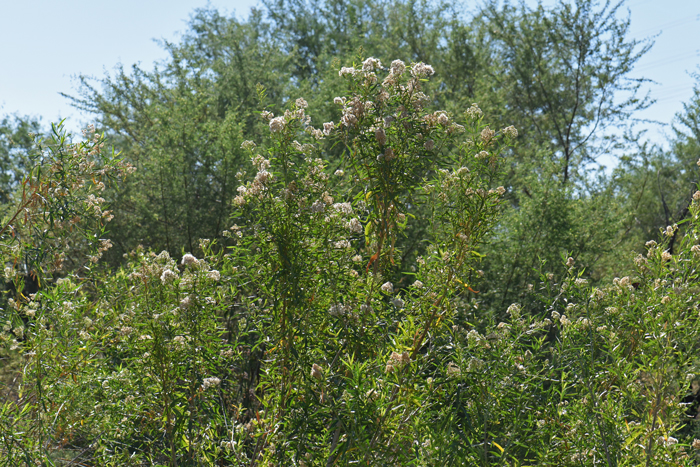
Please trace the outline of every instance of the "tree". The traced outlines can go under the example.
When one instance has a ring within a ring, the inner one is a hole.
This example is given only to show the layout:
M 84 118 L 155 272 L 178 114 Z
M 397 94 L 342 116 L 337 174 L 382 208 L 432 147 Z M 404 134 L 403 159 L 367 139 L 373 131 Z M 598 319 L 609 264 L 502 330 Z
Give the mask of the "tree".
M 640 144 L 635 152 L 622 158 L 616 173 L 621 192 L 630 193 L 629 199 L 624 204 L 624 208 L 629 214 L 629 218 L 626 222 L 631 239 L 636 243 L 629 249 L 641 250 L 641 244 L 649 240 L 659 240 L 662 231 L 666 230 L 669 226 L 674 229 L 668 248 L 673 252 L 684 228 L 675 229 L 674 225 L 682 225 L 690 213 L 689 209 L 698 181 L 697 171 L 691 169 L 700 158 L 700 74 L 695 73 L 696 83 L 693 97 L 683 105 L 684 110 L 676 115 L 673 127 L 674 136 L 670 139 L 668 150 L 658 145 Z
M 585 169 L 601 155 L 619 147 L 621 138 L 607 131 L 619 133 L 629 127 L 633 113 L 650 105 L 650 99 L 637 96 L 644 80 L 631 78 L 633 66 L 651 47 L 652 43 L 629 38 L 630 18 L 618 18 L 623 3 L 606 1 L 601 5 L 595 0 L 576 0 L 570 3 L 559 3 L 550 10 L 540 5 L 533 10 L 523 4 L 516 8 L 507 2 L 500 9 L 497 2 L 489 3 L 478 20 L 484 30 L 481 34 L 491 53 L 492 67 L 487 70 L 486 87 L 478 94 L 488 101 L 495 101 L 510 121 L 519 121 L 522 139 L 527 142 L 514 152 L 518 160 L 531 158 L 537 154 L 528 148 L 550 148 L 549 157 L 559 165 L 558 179 L 565 184 L 586 176 Z
M 0 206 L 9 202 L 11 195 L 16 189 L 29 167 L 29 154 L 34 142 L 33 136 L 42 132 L 40 120 L 30 117 L 21 117 L 17 115 L 3 117 L 0 123 Z
M 622 3 L 577 0 L 570 3 L 559 3 L 551 9 L 493 2 L 487 4 L 475 21 L 479 26 L 478 39 L 489 52 L 491 63 L 478 83 L 476 97 L 486 109 L 502 109 L 491 113 L 518 122 L 518 144 L 513 150 L 512 170 L 508 179 L 512 211 L 504 217 L 497 240 L 489 250 L 484 266 L 487 303 L 498 304 L 500 311 L 537 280 L 537 266 L 541 260 L 554 269 L 561 267 L 560 257 L 572 254 L 595 279 L 608 275 L 606 256 L 614 255 L 624 229 L 615 181 L 596 169 L 599 156 L 623 147 L 623 136 L 630 127 L 634 113 L 650 104 L 648 99 L 637 97 L 642 80 L 631 78 L 632 67 L 651 45 L 628 38 L 629 19 L 618 18 Z
M 88 77 L 81 77 L 80 97 L 71 97 L 76 107 L 97 114 L 99 122 L 126 158 L 138 168 L 137 175 L 120 190 L 107 193 L 118 219 L 112 229 L 118 257 L 140 244 L 176 253 L 182 247 L 194 251 L 199 238 L 217 238 L 227 226 L 231 211 L 231 200 L 235 194 L 236 172 L 244 172 L 249 164 L 240 148 L 243 133 L 250 136 L 259 131 L 257 84 L 265 84 L 269 97 L 281 100 L 286 81 L 284 67 L 286 60 L 279 52 L 259 14 L 253 13 L 246 24 L 225 18 L 211 10 L 198 10 L 191 20 L 189 32 L 179 44 L 164 43 L 171 58 L 151 73 L 136 67 L 129 73 L 119 67 L 114 77 L 107 76 L 96 85 Z

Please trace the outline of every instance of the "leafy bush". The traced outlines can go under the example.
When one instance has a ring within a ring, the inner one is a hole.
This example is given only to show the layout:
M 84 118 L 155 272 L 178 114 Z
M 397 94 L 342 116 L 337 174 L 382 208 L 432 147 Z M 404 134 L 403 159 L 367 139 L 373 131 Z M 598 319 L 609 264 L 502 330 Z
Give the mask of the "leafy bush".
M 305 99 L 297 98 L 281 116 L 263 109 L 260 116 L 271 130 L 267 142 L 244 141 L 256 173 L 240 173 L 232 225 L 219 243 L 207 240 L 179 259 L 137 248 L 118 271 L 80 268 L 29 297 L 18 286 L 2 318 L 8 355 L 21 363 L 20 379 L 0 409 L 0 458 L 4 465 L 383 465 L 696 465 L 697 429 L 688 412 L 698 368 L 695 354 L 698 337 L 697 277 L 700 192 L 691 206 L 687 232 L 674 254 L 652 241 L 645 256 L 635 258 L 635 276 L 616 279 L 611 286 L 592 288 L 572 258 L 563 257 L 560 277 L 542 270 L 539 282 L 499 314 L 481 313 L 479 293 L 472 286 L 479 277 L 480 250 L 498 216 L 505 189 L 499 186 L 504 151 L 518 132 L 512 127 L 493 132 L 476 103 L 462 117 L 424 109 L 432 101 L 422 91 L 433 70 L 428 64 L 394 61 L 387 69 L 373 57 L 339 72 L 349 90 L 335 99 L 343 120 L 312 126 Z M 427 223 L 423 256 L 403 262 L 399 242 L 411 223 Z M 101 184 L 70 183 L 70 209 L 85 209 L 93 198 L 81 191 Z M 84 150 L 59 151 L 68 158 L 60 167 L 79 167 Z M 325 153 L 341 150 L 342 166 L 329 168 Z M 54 204 L 44 203 L 41 212 L 61 212 Z M 99 138 L 82 145 L 89 155 Z M 674 237 L 676 226 L 668 227 L 664 239 Z

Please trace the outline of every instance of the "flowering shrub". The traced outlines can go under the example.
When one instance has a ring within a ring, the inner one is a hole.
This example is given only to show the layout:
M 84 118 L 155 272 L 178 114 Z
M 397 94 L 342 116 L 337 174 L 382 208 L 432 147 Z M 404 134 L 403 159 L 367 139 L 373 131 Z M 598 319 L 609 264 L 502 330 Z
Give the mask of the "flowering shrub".
M 427 436 L 432 405 L 425 403 L 432 389 L 424 381 L 444 363 L 437 349 L 446 344 L 430 338 L 444 335 L 453 323 L 453 299 L 466 292 L 479 245 L 495 216 L 503 189 L 494 186 L 500 166 L 499 149 L 511 139 L 512 131 L 497 134 L 482 123 L 482 114 L 473 106 L 465 126 L 456 123 L 444 112 L 429 112 L 423 109 L 430 99 L 420 90 L 433 68 L 421 63 L 408 66 L 395 60 L 381 84 L 377 74 L 381 72 L 380 61 L 369 57 L 359 68 L 342 68 L 339 74 L 348 80 L 349 93 L 334 100 L 343 113 L 340 123 L 324 122 L 323 129 L 312 127 L 304 99 L 299 99 L 281 116 L 262 114 L 269 122 L 273 144 L 265 156 L 256 153 L 256 143 L 247 142 L 257 174 L 239 187 L 240 224 L 235 228 L 240 238 L 230 257 L 247 284 L 245 296 L 256 299 L 253 318 L 261 335 L 272 340 L 265 344 L 265 363 L 259 376 L 258 397 L 266 412 L 257 425 L 262 434 L 255 449 L 248 452 L 249 459 L 275 463 L 362 462 L 406 462 L 415 455 L 407 448 Z M 421 258 L 414 277 L 395 275 L 401 266 L 396 242 L 419 204 L 426 204 L 432 226 L 427 257 Z M 331 174 L 321 154 L 326 137 L 340 142 L 344 149 L 344 165 Z
M 21 386 L 0 408 L 0 464 L 183 465 L 641 465 L 694 465 L 700 436 L 681 400 L 697 391 L 697 288 L 699 195 L 690 207 L 693 219 L 676 255 L 651 242 L 646 256 L 635 259 L 638 274 L 592 289 L 573 258 L 564 258 L 567 274 L 562 278 L 543 272 L 524 303 L 504 304 L 502 322 L 479 313 L 479 293 L 471 287 L 478 276 L 479 246 L 486 241 L 505 191 L 498 183 L 503 162 L 502 151 L 518 134 L 514 127 L 492 130 L 475 104 L 462 117 L 426 109 L 432 100 L 422 91 L 434 70 L 427 64 L 393 61 L 386 70 L 378 59 L 340 69 L 349 91 L 336 99 L 340 122 L 313 123 L 305 99 L 294 100 L 282 115 L 260 112 L 270 131 L 269 141 L 245 141 L 256 173 L 240 173 L 234 225 L 226 231 L 227 248 L 202 239 L 198 249 L 178 258 L 137 249 L 117 272 L 69 276 L 5 309 L 3 339 L 14 358 L 22 358 Z M 404 263 L 399 240 L 411 222 L 429 223 L 424 255 Z M 341 147 L 342 166 L 328 167 L 327 151 Z
M 52 128 L 51 138 L 47 143 L 39 136 L 35 136 L 34 148 L 30 156 L 34 164 L 32 170 L 22 181 L 20 190 L 0 223 L 0 249 L 5 265 L 4 276 L 7 281 L 16 282 L 17 290 L 22 290 L 22 278 L 30 275 L 39 279 L 45 273 L 64 272 L 70 268 L 78 268 L 83 262 L 86 255 L 90 262 L 97 262 L 103 252 L 111 246 L 111 242 L 99 238 L 106 223 L 112 219 L 111 212 L 103 209 L 104 200 L 100 195 L 109 179 L 122 178 L 133 170 L 131 166 L 119 160 L 114 153 L 103 154 L 104 141 L 102 136 L 91 126 L 83 132 L 84 141 L 73 143 L 60 124 Z

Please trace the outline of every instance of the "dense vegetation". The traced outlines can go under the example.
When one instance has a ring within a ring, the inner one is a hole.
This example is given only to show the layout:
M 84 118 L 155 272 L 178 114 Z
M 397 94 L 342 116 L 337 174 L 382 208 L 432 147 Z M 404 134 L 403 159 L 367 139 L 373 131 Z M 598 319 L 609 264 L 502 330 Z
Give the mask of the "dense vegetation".
M 468 18 L 459 3 L 400 0 L 269 0 L 243 22 L 208 9 L 196 11 L 181 42 L 164 44 L 171 56 L 152 71 L 119 68 L 98 82 L 85 76 L 73 105 L 94 114 L 96 125 L 69 136 L 60 123 L 47 130 L 36 119 L 9 116 L 0 121 L 0 246 L 4 271 L 0 304 L 0 465 L 209 465 L 622 466 L 699 465 L 700 457 L 699 293 L 700 237 L 700 84 L 677 118 L 669 148 L 642 142 L 635 126 L 635 113 L 653 103 L 638 92 L 643 81 L 633 66 L 652 44 L 630 39 L 622 4 L 576 0 L 548 8 L 487 2 Z M 599 166 L 600 157 L 613 154 L 620 160 L 612 171 Z

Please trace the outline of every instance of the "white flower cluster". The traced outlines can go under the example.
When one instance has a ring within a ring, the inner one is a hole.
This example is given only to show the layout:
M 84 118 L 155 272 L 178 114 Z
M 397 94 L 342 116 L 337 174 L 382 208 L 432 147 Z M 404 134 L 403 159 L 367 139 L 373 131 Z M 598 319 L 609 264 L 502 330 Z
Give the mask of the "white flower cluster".
M 405 71 L 406 67 L 404 62 L 400 60 L 395 60 L 391 62 L 390 70 L 390 74 L 397 76 L 401 76 Z
M 410 363 L 410 355 L 406 350 L 400 354 L 396 352 L 392 352 L 386 365 L 385 370 L 386 373 L 391 373 L 397 368 Z
M 422 62 L 420 62 L 413 65 L 412 69 L 412 73 L 414 77 L 419 78 L 425 78 L 434 74 L 435 73 L 433 67 Z
M 329 136 L 332 131 L 334 128 L 334 123 L 335 122 L 331 121 L 323 124 L 323 131 L 324 135 Z
M 340 77 L 351 76 L 353 76 L 356 72 L 356 70 L 352 67 L 341 67 L 339 74 Z
M 179 307 L 181 310 L 185 310 L 189 308 L 192 304 L 192 300 L 191 300 L 190 296 L 185 296 L 180 302 Z
M 349 241 L 347 240 L 339 240 L 341 241 L 334 242 L 334 247 L 337 249 L 344 249 L 351 248 L 351 245 Z
M 339 73 L 339 77 L 359 77 L 364 79 L 364 85 L 372 85 L 376 83 L 377 79 L 375 70 L 381 68 L 381 62 L 377 59 L 370 57 L 364 61 L 361 69 L 356 69 L 353 67 L 342 67 Z
M 512 125 L 502 129 L 502 133 L 506 135 L 507 137 L 511 138 L 515 138 L 518 136 L 518 132 L 516 128 Z
M 361 222 L 356 218 L 354 218 L 349 221 L 348 220 L 347 226 L 348 230 L 353 233 L 362 233 L 363 230 Z
M 220 277 L 220 272 L 217 270 L 212 270 L 208 272 L 207 277 L 209 279 L 213 281 L 219 281 L 221 276 Z
M 678 226 L 679 225 L 675 224 L 672 226 L 667 226 L 665 230 L 661 232 L 663 233 L 663 235 L 670 237 L 674 235 L 674 233 L 678 230 Z
M 272 133 L 278 133 L 283 131 L 286 125 L 286 121 L 284 117 L 280 116 L 281 117 L 276 117 L 271 119 L 269 125 L 269 127 Z
M 258 171 L 253 181 L 247 186 L 240 185 L 237 189 L 238 194 L 233 201 L 236 206 L 242 206 L 246 203 L 245 196 L 259 197 L 266 189 L 268 185 L 275 179 L 273 174 L 267 170 L 270 166 L 270 162 L 261 155 L 257 155 L 252 158 L 252 163 L 258 170 Z
M 303 98 L 298 98 L 297 100 L 296 98 L 295 104 L 298 109 L 305 109 L 309 106 L 308 105 L 307 101 Z
M 358 315 L 353 311 L 353 307 L 349 305 L 345 305 L 341 303 L 337 303 L 332 305 L 329 309 L 329 314 L 334 317 L 339 318 L 343 317 L 345 318 L 349 318 L 353 320 L 358 320 Z
M 315 128 L 310 125 L 306 127 L 305 131 L 312 136 L 318 141 L 323 140 L 326 135 L 327 134 L 323 131 L 325 130 L 317 129 Z M 312 144 L 307 146 L 312 146 L 313 148 Z
M 241 149 L 250 150 L 252 150 L 256 148 L 257 146 L 255 142 L 249 140 L 245 140 L 241 145 Z
M 457 376 L 461 375 L 461 369 L 453 362 L 449 362 L 446 368 L 447 374 L 451 376 Z
M 165 269 L 161 275 L 160 279 L 163 285 L 165 285 L 172 282 L 178 278 L 178 274 L 169 269 Z
M 4 270 L 4 274 L 3 274 L 6 281 L 13 281 L 13 280 L 17 273 L 16 272 L 14 267 L 9 266 L 5 266 Z
M 487 126 L 482 130 L 480 135 L 483 143 L 487 144 L 492 140 L 496 133 Z
M 343 102 L 344 107 L 341 122 L 346 128 L 353 128 L 363 116 L 374 108 L 374 104 L 370 101 L 362 101 L 359 96 L 355 96 L 352 100 Z
M 617 278 L 617 277 L 613 279 L 613 285 L 618 288 L 621 289 L 625 289 L 630 291 L 634 290 L 634 286 L 632 284 L 631 279 L 627 276 L 626 276 L 622 278 Z
M 507 314 L 511 316 L 511 318 L 515 319 L 519 318 L 521 310 L 521 306 L 519 304 L 513 303 L 508 308 L 506 312 Z
M 325 211 L 325 206 L 326 206 L 324 202 L 320 200 L 317 200 L 312 204 L 310 209 L 312 213 L 321 213 Z
M 379 144 L 380 146 L 384 146 L 386 143 L 387 138 L 386 135 L 384 128 L 380 127 L 375 130 L 375 138 Z
M 206 390 L 212 387 L 216 387 L 220 385 L 221 381 L 218 377 L 208 377 L 203 380 L 202 387 L 203 390 Z
M 351 203 L 336 203 L 332 206 L 334 210 L 341 214 L 348 215 L 352 215 L 353 211 Z
M 382 65 L 380 60 L 373 57 L 369 57 L 363 62 L 362 71 L 365 72 L 372 72 L 382 68 Z
M 329 314 L 332 316 L 337 316 L 335 317 L 342 316 L 345 312 L 345 307 L 342 303 L 332 304 L 329 310 Z
M 466 112 L 467 115 L 470 119 L 475 120 L 479 119 L 483 116 L 483 112 L 476 103 L 472 103 L 470 107 Z
M 189 253 L 187 253 L 182 257 L 181 264 L 185 266 L 195 268 L 199 266 L 199 260 L 193 255 Z
M 467 339 L 470 344 L 473 345 L 477 344 L 483 339 L 479 332 L 473 329 L 467 333 Z
M 268 169 L 270 166 L 270 162 L 262 156 L 260 155 L 255 155 L 251 160 L 252 163 L 257 170 L 260 171 Z
M 400 60 L 394 60 L 391 64 L 388 75 L 383 82 L 383 86 L 394 86 L 398 85 L 400 76 L 401 77 L 406 70 L 406 66 L 404 62 Z

